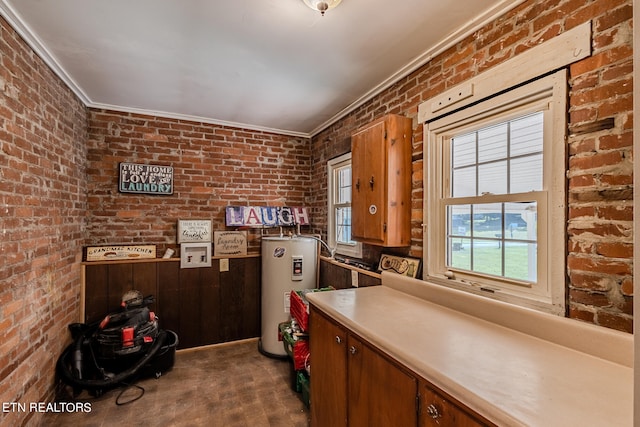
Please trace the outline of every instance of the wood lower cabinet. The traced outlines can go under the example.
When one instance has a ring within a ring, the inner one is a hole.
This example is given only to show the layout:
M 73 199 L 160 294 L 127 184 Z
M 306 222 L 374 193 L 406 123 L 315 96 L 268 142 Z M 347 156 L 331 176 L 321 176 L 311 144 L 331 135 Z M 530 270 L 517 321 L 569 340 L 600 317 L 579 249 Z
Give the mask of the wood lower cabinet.
M 445 396 L 441 393 L 437 391 L 426 380 L 420 380 L 419 386 L 420 400 L 420 420 L 419 427 L 481 427 L 494 425 L 487 421 L 455 404 L 453 400 Z
M 182 269 L 177 261 L 155 261 L 132 263 L 85 264 L 85 308 L 84 321 L 89 323 L 102 319 L 106 314 L 118 310 L 121 297 L 127 290 L 134 289 L 141 291 L 145 295 L 155 295 L 155 302 L 150 308 L 158 315 L 161 328 L 172 330 L 178 334 L 179 348 L 187 348 L 260 336 L 260 257 L 255 257 L 229 258 L 229 271 L 220 273 L 218 260 L 214 259 L 211 267 Z
M 349 426 L 356 427 L 361 427 L 415 426 L 417 422 L 417 404 L 416 400 L 417 386 L 416 378 L 385 357 L 377 350 L 349 333 L 348 340 L 348 416 Z
M 407 427 L 411 426 L 426 427 L 476 427 L 493 425 L 439 391 L 423 378 L 391 359 L 340 324 L 329 318 L 311 304 L 310 311 L 310 348 L 312 362 L 310 388 L 311 427 L 338 427 L 342 426 L 357 427 Z
M 311 425 L 315 427 L 351 426 L 384 427 L 417 425 L 417 381 L 415 377 L 382 354 L 376 349 L 320 313 L 312 305 L 310 323 L 310 348 L 312 356 L 311 391 Z
M 311 305 L 309 324 L 310 350 L 312 355 L 312 362 L 310 388 L 310 399 L 311 425 L 315 427 L 343 427 L 348 425 L 347 416 L 347 330 L 332 321 L 321 315 Z

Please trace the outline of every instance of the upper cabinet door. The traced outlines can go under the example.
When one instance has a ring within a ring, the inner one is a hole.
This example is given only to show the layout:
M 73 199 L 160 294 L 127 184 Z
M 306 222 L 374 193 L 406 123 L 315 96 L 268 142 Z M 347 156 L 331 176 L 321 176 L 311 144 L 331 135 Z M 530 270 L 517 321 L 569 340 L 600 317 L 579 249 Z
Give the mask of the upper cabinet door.
M 384 122 L 380 122 L 352 136 L 352 193 L 353 237 L 383 243 L 385 234 L 385 186 L 386 166 L 385 131 L 386 127 Z
M 366 243 L 384 246 L 409 246 L 411 231 L 410 223 L 411 211 L 411 119 L 402 116 L 388 115 L 369 124 L 352 135 L 352 239 Z

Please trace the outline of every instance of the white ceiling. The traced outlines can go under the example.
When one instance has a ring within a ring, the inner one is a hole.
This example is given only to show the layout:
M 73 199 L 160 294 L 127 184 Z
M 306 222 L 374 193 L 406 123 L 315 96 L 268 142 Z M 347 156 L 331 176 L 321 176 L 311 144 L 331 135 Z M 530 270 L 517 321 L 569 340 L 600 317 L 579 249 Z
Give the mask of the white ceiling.
M 302 136 L 313 135 L 338 119 L 494 17 L 522 2 L 518 0 L 346 0 L 323 17 L 297 0 L 0 0 L 0 12 L 82 99 L 88 106 L 182 118 Z

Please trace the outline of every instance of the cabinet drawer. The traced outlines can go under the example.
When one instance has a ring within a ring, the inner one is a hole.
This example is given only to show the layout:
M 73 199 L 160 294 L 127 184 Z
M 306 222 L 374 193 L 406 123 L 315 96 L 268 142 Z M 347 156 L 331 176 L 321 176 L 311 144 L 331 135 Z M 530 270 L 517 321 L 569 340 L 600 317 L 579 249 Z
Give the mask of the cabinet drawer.
M 479 427 L 492 426 L 493 424 L 482 421 L 461 407 L 453 403 L 452 399 L 447 398 L 442 394 L 437 392 L 427 381 L 420 379 L 420 403 L 419 426 L 422 427 Z

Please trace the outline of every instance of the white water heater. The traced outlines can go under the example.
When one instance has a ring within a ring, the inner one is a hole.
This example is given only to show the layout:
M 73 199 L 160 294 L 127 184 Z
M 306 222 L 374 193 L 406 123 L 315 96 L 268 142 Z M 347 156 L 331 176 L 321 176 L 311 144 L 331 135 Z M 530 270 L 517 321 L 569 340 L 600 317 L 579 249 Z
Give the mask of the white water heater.
M 289 236 L 279 237 L 263 236 L 261 246 L 262 269 L 261 292 L 261 338 L 259 343 L 260 351 L 267 356 L 280 357 L 286 356 L 283 342 L 278 340 L 279 332 L 279 324 L 290 320 L 289 303 L 289 295 L 292 290 L 313 289 L 317 284 L 318 254 L 318 241 L 313 238 L 301 236 Z

